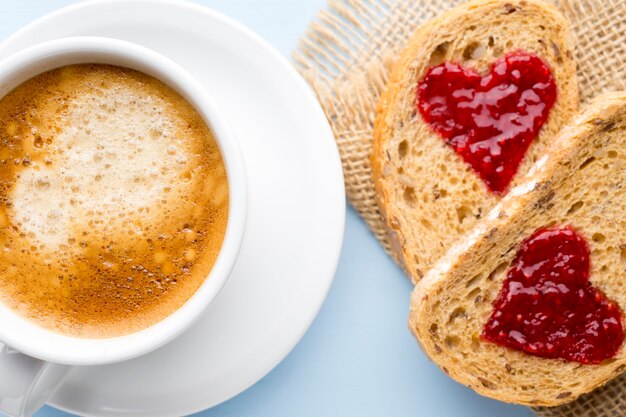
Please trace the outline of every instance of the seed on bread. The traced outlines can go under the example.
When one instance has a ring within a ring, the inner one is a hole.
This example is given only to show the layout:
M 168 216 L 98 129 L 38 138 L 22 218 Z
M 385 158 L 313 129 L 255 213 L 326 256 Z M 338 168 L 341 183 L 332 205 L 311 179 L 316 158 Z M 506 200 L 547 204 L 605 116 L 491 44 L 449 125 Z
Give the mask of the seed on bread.
M 592 285 L 616 303 L 623 313 L 626 306 L 626 284 L 622 278 L 626 269 L 626 189 L 626 93 L 613 93 L 598 98 L 556 136 L 545 157 L 534 166 L 529 175 L 499 203 L 473 231 L 452 248 L 416 286 L 411 299 L 410 328 L 427 354 L 453 378 L 492 398 L 521 404 L 554 406 L 568 402 L 602 385 L 626 370 L 626 348 L 622 345 L 615 356 L 596 365 L 586 365 L 560 359 L 547 359 L 485 341 L 481 335 L 522 241 L 539 228 L 570 224 L 585 237 L 590 249 L 591 269 L 589 279 Z M 463 311 L 463 320 L 458 319 L 458 311 Z M 508 215 L 504 217 L 498 215 L 505 210 Z

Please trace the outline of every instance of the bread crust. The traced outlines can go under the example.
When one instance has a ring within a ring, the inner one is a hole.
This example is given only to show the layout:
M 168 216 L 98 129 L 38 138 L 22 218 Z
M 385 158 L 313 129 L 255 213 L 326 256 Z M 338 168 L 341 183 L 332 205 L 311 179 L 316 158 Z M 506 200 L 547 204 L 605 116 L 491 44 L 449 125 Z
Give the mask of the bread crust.
M 626 186 L 626 112 L 626 92 L 616 92 L 599 97 L 554 139 L 548 156 L 539 160 L 522 183 L 512 190 L 462 242 L 452 248 L 416 286 L 412 294 L 409 327 L 426 354 L 451 377 L 483 395 L 503 401 L 528 405 L 556 406 L 571 401 L 620 375 L 626 368 L 626 349 L 622 346 L 616 357 L 596 365 L 583 365 L 573 362 L 535 357 L 483 341 L 479 335 L 492 310 L 492 304 L 500 289 L 520 243 L 538 228 L 553 223 L 572 224 L 586 236 L 591 248 L 591 283 L 617 302 L 623 312 L 626 307 L 626 292 L 622 283 L 626 250 L 626 223 L 623 219 L 626 195 L 621 189 Z M 457 313 L 463 310 L 461 322 Z
M 517 49 L 517 43 L 523 44 L 523 48 L 536 53 L 549 63 L 556 78 L 558 93 L 557 103 L 536 142 L 541 139 L 541 145 L 531 145 L 525 161 L 513 181 L 514 186 L 532 164 L 543 152 L 545 144 L 574 113 L 578 105 L 578 93 L 576 81 L 576 69 L 570 45 L 568 23 L 554 7 L 538 0 L 474 0 L 453 9 L 420 27 L 406 45 L 393 67 L 386 89 L 379 100 L 375 122 L 371 163 L 379 207 L 385 220 L 391 245 L 407 275 L 416 283 L 453 242 L 469 230 L 499 199 L 487 190 L 474 173 L 421 119 L 415 105 L 415 91 L 417 82 L 429 67 L 442 60 L 450 60 L 485 70 L 492 61 Z M 460 185 L 455 188 L 458 201 L 451 203 L 426 201 L 428 191 L 437 192 L 437 178 L 444 182 L 442 171 L 412 172 L 395 150 L 397 142 L 403 140 L 410 144 L 426 142 L 432 144 L 426 155 L 414 158 L 420 166 L 435 165 L 443 158 L 449 160 L 458 177 L 468 182 L 464 190 Z M 531 21 L 552 39 L 528 39 L 518 43 L 515 38 L 508 39 L 505 30 L 507 21 Z M 424 195 L 424 202 L 417 207 L 410 207 L 402 201 L 402 192 L 398 185 L 398 176 L 414 181 L 417 192 Z M 454 214 L 454 204 L 473 215 L 459 214 L 459 225 L 448 227 Z M 489 48 L 484 57 L 464 59 L 469 47 L 472 55 L 479 48 Z M 503 22 L 487 37 L 467 38 L 477 33 L 488 34 L 492 23 L 500 18 Z M 423 228 L 416 218 L 425 218 L 427 223 Z M 461 201 L 460 197 L 467 191 L 472 195 Z M 447 51 L 440 50 L 442 45 L 447 45 Z M 408 168 L 398 175 L 401 167 Z M 548 47 L 540 47 L 543 41 Z M 427 184 L 428 178 L 435 178 Z

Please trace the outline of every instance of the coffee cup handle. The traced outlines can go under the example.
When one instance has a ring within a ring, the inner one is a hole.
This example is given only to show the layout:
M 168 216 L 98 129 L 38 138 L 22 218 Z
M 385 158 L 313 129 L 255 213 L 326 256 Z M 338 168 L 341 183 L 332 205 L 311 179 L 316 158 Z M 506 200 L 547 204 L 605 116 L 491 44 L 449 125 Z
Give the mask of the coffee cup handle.
M 64 381 L 71 367 L 44 361 L 23 354 L 0 342 L 0 412 L 12 417 L 30 417 L 46 403 L 52 396 Z

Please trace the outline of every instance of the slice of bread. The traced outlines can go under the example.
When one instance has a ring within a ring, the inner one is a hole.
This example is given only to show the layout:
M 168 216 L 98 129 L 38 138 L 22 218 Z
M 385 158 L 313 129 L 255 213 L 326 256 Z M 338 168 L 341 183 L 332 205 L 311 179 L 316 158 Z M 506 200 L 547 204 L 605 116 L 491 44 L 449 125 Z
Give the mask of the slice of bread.
M 521 243 L 540 228 L 552 225 L 572 225 L 589 243 L 591 268 L 589 282 L 620 307 L 623 314 L 626 309 L 626 285 L 624 279 L 626 262 L 626 92 L 609 94 L 596 100 L 554 139 L 547 156 L 541 158 L 520 185 L 512 190 L 472 232 L 459 241 L 417 285 L 411 299 L 410 327 L 428 356 L 451 377 L 488 397 L 519 404 L 552 406 L 568 402 L 620 375 L 626 368 L 626 348 L 622 344 L 615 357 L 592 366 L 559 359 L 545 359 L 484 341 L 481 334 L 493 310 L 493 306 Z
M 537 0 L 475 0 L 453 9 L 419 29 L 402 52 L 392 72 L 387 88 L 380 101 L 375 125 L 372 164 L 380 209 L 385 217 L 392 246 L 410 277 L 416 283 L 459 237 L 469 230 L 500 200 L 500 196 L 490 192 L 472 168 L 425 123 L 416 106 L 417 85 L 429 68 L 445 62 L 453 62 L 485 73 L 494 61 L 510 53 L 521 50 L 537 55 L 550 67 L 557 86 L 557 100 L 539 134 L 532 143 L 511 184 L 517 184 L 533 163 L 545 153 L 545 149 L 553 137 L 578 108 L 578 97 L 575 63 L 572 54 L 567 21 L 554 7 Z

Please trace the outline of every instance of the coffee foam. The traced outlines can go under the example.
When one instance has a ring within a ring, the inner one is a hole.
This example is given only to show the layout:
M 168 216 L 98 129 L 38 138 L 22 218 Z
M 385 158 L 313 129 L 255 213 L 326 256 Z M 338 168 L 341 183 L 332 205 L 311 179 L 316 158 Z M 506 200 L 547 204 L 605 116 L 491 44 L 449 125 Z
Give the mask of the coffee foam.
M 28 234 L 48 251 L 56 251 L 59 246 L 76 236 L 74 225 L 91 223 L 104 232 L 118 234 L 139 234 L 158 225 L 175 206 L 172 201 L 189 198 L 187 184 L 180 180 L 181 174 L 194 171 L 199 163 L 176 135 L 177 125 L 167 117 L 167 104 L 158 98 L 141 96 L 130 91 L 113 91 L 112 95 L 85 94 L 70 100 L 67 118 L 69 122 L 55 138 L 46 163 L 36 162 L 23 169 L 15 183 L 12 195 L 12 215 L 21 231 Z M 141 228 L 133 222 L 133 216 L 141 220 Z
M 136 331 L 160 320 L 182 305 L 202 283 L 216 258 L 225 230 L 228 196 L 225 170 L 216 145 L 207 127 L 193 108 L 172 90 L 149 76 L 123 68 L 101 65 L 75 65 L 41 75 L 19 87 L 0 102 L 0 120 L 7 119 L 4 141 L 9 151 L 0 152 L 4 210 L 0 218 L 0 226 L 6 220 L 0 236 L 5 248 L 0 257 L 0 288 L 3 300 L 42 325 L 73 335 L 92 337 L 114 336 Z

